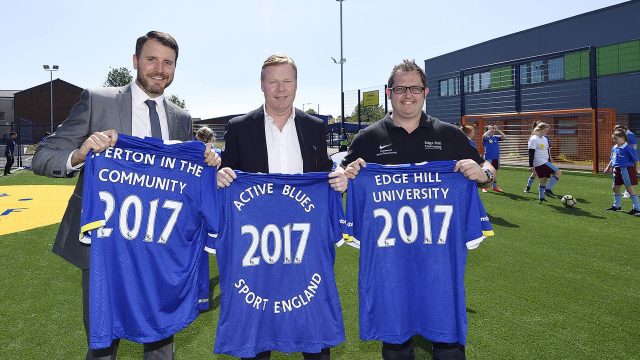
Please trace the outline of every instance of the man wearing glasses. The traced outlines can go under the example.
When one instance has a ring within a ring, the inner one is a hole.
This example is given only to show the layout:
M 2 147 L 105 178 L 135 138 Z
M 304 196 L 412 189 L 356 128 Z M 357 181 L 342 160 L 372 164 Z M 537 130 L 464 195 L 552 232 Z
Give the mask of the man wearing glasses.
M 355 178 L 361 168 L 366 166 L 366 161 L 382 164 L 402 164 L 441 160 L 457 160 L 454 170 L 462 173 L 482 187 L 489 185 L 493 179 L 494 168 L 482 158 L 461 130 L 453 125 L 439 120 L 426 114 L 423 110 L 425 98 L 429 91 L 424 71 L 412 61 L 405 60 L 395 66 L 388 80 L 387 95 L 391 98 L 392 111 L 382 119 L 361 131 L 356 135 L 342 164 L 346 167 L 347 178 Z M 394 344 L 383 342 L 382 355 L 385 360 L 415 359 L 411 334 L 407 334 L 407 341 L 401 344 Z M 459 344 L 433 343 L 433 359 L 465 359 L 464 345 Z

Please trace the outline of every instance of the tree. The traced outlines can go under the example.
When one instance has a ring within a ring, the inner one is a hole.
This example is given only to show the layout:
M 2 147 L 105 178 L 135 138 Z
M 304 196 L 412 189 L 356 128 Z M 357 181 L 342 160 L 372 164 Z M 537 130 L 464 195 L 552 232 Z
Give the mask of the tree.
M 307 108 L 309 109 L 305 110 L 306 113 L 311 115 L 315 115 L 318 113 L 312 108 Z
M 364 107 L 361 101 L 360 105 L 361 107 L 361 122 L 374 122 L 379 120 L 383 118 L 386 114 L 383 106 L 381 105 Z M 345 117 L 345 121 L 350 122 L 358 122 L 358 106 L 356 106 L 350 116 Z
M 177 96 L 173 94 L 166 99 L 181 108 L 183 109 L 187 109 L 185 107 L 186 105 L 185 100 L 181 99 Z
M 133 78 L 130 71 L 125 67 L 121 67 L 119 68 L 111 68 L 103 85 L 103 86 L 108 87 L 108 86 L 113 87 L 119 87 L 124 86 L 132 82 Z

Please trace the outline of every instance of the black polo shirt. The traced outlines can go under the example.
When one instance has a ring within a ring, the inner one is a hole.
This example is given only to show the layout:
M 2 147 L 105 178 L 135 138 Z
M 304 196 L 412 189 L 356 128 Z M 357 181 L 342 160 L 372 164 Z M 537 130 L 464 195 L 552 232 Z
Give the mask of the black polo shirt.
M 432 117 L 423 112 L 420 121 L 418 128 L 411 133 L 393 123 L 390 114 L 359 132 L 355 137 L 342 164 L 345 166 L 358 158 L 362 158 L 367 162 L 386 164 L 418 163 L 427 161 L 472 159 L 481 165 L 485 161 L 471 144 L 468 138 L 460 129 L 455 126 Z

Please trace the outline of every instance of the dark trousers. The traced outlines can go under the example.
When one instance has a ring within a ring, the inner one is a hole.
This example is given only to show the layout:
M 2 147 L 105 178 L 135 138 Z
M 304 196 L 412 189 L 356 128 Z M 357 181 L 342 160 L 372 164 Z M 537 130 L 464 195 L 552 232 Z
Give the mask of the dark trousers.
M 325 348 L 319 353 L 307 353 L 303 352 L 302 355 L 305 360 L 330 360 L 330 348 Z M 260 352 L 256 357 L 250 358 L 240 358 L 243 360 L 269 360 L 271 355 L 271 351 Z
M 4 175 L 6 175 L 10 174 L 10 172 L 11 168 L 14 163 L 14 156 L 7 156 L 6 159 L 6 164 L 4 170 Z
M 384 360 L 414 360 L 415 358 L 413 343 L 410 338 L 407 342 L 400 344 L 391 344 L 382 342 L 382 356 Z M 439 343 L 432 343 L 432 360 L 465 360 L 465 347 L 459 344 Z
M 148 343 L 143 344 L 144 352 L 143 359 L 148 360 L 173 360 L 174 348 L 173 336 L 170 337 L 156 342 Z M 83 318 L 86 336 L 88 341 L 89 337 L 89 269 L 82 269 L 82 284 L 83 306 Z M 110 347 L 102 349 L 94 350 L 88 349 L 86 356 L 86 360 L 105 360 L 110 359 L 115 360 L 117 353 L 119 343 L 119 339 L 115 339 Z

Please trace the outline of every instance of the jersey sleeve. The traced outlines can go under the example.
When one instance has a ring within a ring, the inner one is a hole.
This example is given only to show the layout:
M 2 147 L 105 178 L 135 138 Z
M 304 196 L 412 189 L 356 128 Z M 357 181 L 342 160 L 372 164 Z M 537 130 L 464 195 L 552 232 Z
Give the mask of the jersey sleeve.
M 476 249 L 484 239 L 489 236 L 493 236 L 494 232 L 485 209 L 483 205 L 479 194 L 474 184 L 472 184 L 467 191 L 467 211 L 466 236 L 465 240 L 467 249 Z
M 342 202 L 342 195 L 332 189 L 329 189 L 329 205 L 330 227 L 330 238 L 334 240 L 338 247 L 349 241 L 350 236 L 347 233 L 347 229 L 346 225 L 347 223 L 344 208 Z
M 222 207 L 219 201 L 220 194 L 216 184 L 216 180 L 217 172 L 215 167 L 208 167 L 203 174 L 200 191 L 201 199 L 201 212 L 204 224 L 205 231 L 207 235 L 205 242 L 205 251 L 215 254 L 215 241 L 217 238 L 220 231 L 220 212 Z
M 106 222 L 105 215 L 105 202 L 101 200 L 100 195 L 96 187 L 93 173 L 95 165 L 95 155 L 91 151 L 87 156 L 85 163 L 83 183 L 82 210 L 81 213 L 79 241 L 86 244 L 91 244 L 91 231 L 98 229 L 104 226 Z
M 534 137 L 530 137 L 528 141 L 528 149 L 536 149 L 535 137 L 534 139 Z
M 346 206 L 345 221 L 343 225 L 343 238 L 347 244 L 355 248 L 359 249 L 360 245 L 359 240 L 354 237 L 354 220 L 356 220 L 358 215 L 357 213 L 359 208 L 357 203 L 356 196 L 357 192 L 355 180 L 349 180 L 348 189 L 346 195 Z

